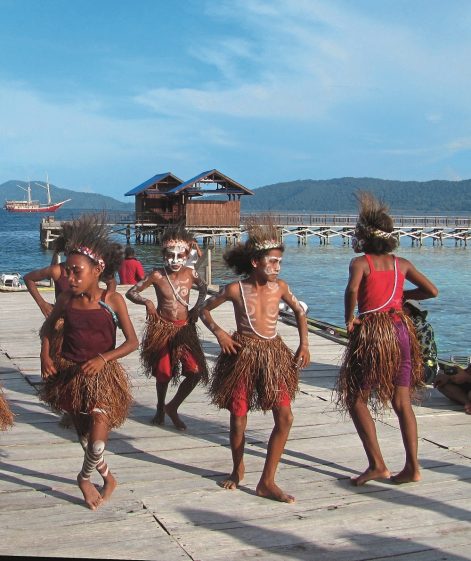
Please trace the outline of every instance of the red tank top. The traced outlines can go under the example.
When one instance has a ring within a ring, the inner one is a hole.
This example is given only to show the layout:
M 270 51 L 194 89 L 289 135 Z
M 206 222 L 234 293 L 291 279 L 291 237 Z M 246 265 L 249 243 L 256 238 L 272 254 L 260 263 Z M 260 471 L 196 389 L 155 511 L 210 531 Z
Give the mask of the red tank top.
M 358 295 L 358 309 L 360 314 L 372 311 L 378 311 L 385 312 L 393 309 L 401 311 L 402 307 L 403 287 L 405 278 L 403 274 L 400 270 L 397 258 L 393 255 L 395 270 L 391 270 L 379 271 L 375 269 L 371 255 L 365 254 L 370 270 L 370 275 L 364 276 L 360 284 Z M 396 273 L 397 273 L 396 287 L 394 288 Z
M 61 273 L 59 278 L 58 280 L 54 282 L 55 296 L 56 300 L 61 293 L 66 291 L 69 290 L 69 284 L 67 275 L 65 271 L 65 266 L 63 263 L 59 263 Z
M 116 342 L 116 327 L 111 312 L 103 307 L 96 309 L 85 310 L 72 308 L 72 298 L 66 307 L 64 318 L 64 330 L 62 350 L 62 356 L 66 359 L 76 362 L 81 363 L 115 348 Z

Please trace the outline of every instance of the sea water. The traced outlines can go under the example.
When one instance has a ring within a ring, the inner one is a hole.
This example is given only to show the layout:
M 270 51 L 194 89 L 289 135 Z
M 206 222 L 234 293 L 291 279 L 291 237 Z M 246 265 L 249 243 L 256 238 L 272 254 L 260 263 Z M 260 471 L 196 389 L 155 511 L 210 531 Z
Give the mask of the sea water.
M 422 247 L 412 247 L 409 238 L 402 238 L 397 254 L 408 259 L 439 288 L 438 298 L 422 302 L 428 312 L 428 319 L 434 328 L 440 357 L 446 358 L 452 355 L 471 356 L 471 316 L 471 246 L 455 246 L 454 241 L 448 239 L 443 247 L 433 246 L 429 239 Z M 348 276 L 349 263 L 354 254 L 349 246 L 343 245 L 340 239 L 334 237 L 329 245 L 320 245 L 318 238 L 310 238 L 306 246 L 298 246 L 295 237 L 286 237 L 286 250 L 283 258 L 281 276 L 290 286 L 297 297 L 309 306 L 309 316 L 343 326 L 343 295 Z M 18 272 L 23 275 L 30 270 L 49 266 L 53 251 L 43 249 L 40 244 L 39 231 L 42 216 L 38 214 L 12 214 L 0 209 L 0 272 Z M 234 274 L 224 266 L 222 255 L 226 247 L 222 245 L 214 248 L 212 252 L 213 283 L 222 284 L 235 280 Z M 162 264 L 160 248 L 150 244 L 135 245 L 136 255 L 142 262 L 147 272 Z M 78 216 L 79 212 L 62 209 L 56 213 L 56 220 L 65 220 Z M 121 235 L 117 240 L 125 244 L 125 238 Z

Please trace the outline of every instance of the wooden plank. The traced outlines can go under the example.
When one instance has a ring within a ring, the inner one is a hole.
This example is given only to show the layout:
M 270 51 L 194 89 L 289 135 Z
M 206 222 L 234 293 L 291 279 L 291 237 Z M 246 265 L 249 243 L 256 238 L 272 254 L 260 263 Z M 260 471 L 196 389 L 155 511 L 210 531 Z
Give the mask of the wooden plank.
M 84 507 L 75 479 L 84 455 L 73 431 L 58 426 L 58 417 L 38 401 L 36 387 L 39 381 L 39 347 L 37 333 L 43 318 L 28 293 L 1 294 L 3 310 L 9 319 L 9 329 L 0 325 L 0 380 L 17 416 L 13 430 L 1 434 L 0 495 L 0 553 L 17 555 L 143 559 L 193 559 L 209 560 L 273 559 L 360 560 L 375 559 L 429 561 L 440 559 L 470 559 L 471 446 L 468 439 L 470 418 L 429 387 L 421 404 L 415 407 L 419 428 L 419 457 L 422 468 L 422 482 L 398 487 L 384 481 L 371 483 L 359 489 L 351 486 L 349 478 L 365 468 L 366 458 L 352 422 L 336 413 L 331 397 L 343 348 L 315 335 L 309 335 L 313 362 L 301 374 L 300 393 L 293 404 L 294 424 L 277 472 L 277 482 L 298 498 L 294 505 L 286 505 L 258 498 L 254 492 L 265 462 L 267 442 L 273 426 L 272 415 L 256 413 L 249 416 L 246 450 L 246 478 L 238 491 L 221 490 L 219 483 L 230 471 L 229 415 L 210 406 L 205 388 L 198 387 L 182 406 L 182 416 L 188 423 L 188 431 L 182 434 L 170 426 L 156 427 L 148 423 L 155 410 L 155 383 L 142 375 L 137 351 L 122 361 L 133 379 L 135 403 L 125 424 L 111 433 L 105 455 L 120 484 L 110 502 L 94 514 Z M 404 457 L 399 427 L 394 414 L 388 411 L 376 424 L 384 456 L 393 471 L 401 469 Z M 202 326 L 203 347 L 211 363 L 218 354 L 216 338 Z M 216 320 L 228 329 L 235 328 L 230 305 L 216 309 Z M 130 315 L 140 335 L 145 324 L 145 308 L 129 305 Z M 280 333 L 294 350 L 299 342 L 295 328 L 280 324 Z M 35 534 L 33 544 L 24 530 L 25 526 Z M 169 398 L 176 391 L 170 387 Z

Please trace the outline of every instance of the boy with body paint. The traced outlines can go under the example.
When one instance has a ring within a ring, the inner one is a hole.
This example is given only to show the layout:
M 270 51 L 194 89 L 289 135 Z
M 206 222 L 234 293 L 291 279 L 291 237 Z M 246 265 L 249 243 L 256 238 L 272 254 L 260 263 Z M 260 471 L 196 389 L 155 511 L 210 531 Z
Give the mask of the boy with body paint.
M 164 425 L 166 413 L 178 430 L 185 430 L 186 426 L 177 413 L 183 401 L 193 390 L 200 380 L 207 381 L 207 370 L 205 358 L 198 337 L 195 324 L 198 318 L 199 309 L 207 294 L 207 287 L 196 271 L 185 266 L 193 237 L 182 226 L 167 230 L 163 238 L 163 246 L 164 268 L 156 269 L 144 279 L 127 291 L 126 297 L 134 303 L 146 306 L 147 314 L 146 327 L 141 346 L 141 361 L 147 375 L 156 377 L 157 405 L 156 413 L 152 420 L 153 424 Z M 169 383 L 172 377 L 178 377 L 180 368 L 184 378 L 172 400 L 166 404 L 165 400 Z M 152 300 L 143 297 L 140 293 L 150 286 L 154 287 L 157 300 L 157 309 Z M 198 291 L 198 298 L 193 308 L 189 310 L 190 291 L 194 285 Z
M 310 360 L 305 312 L 285 282 L 278 278 L 284 249 L 283 244 L 277 240 L 276 230 L 270 225 L 260 227 L 252 226 L 246 244 L 239 244 L 224 255 L 225 262 L 239 274 L 247 275 L 242 281 L 232 283 L 222 288 L 219 294 L 207 300 L 201 311 L 202 321 L 215 335 L 222 349 L 211 380 L 210 391 L 213 403 L 230 411 L 230 440 L 233 463 L 232 473 L 221 483 L 225 489 L 235 489 L 243 479 L 245 470 L 243 459 L 248 410 L 272 411 L 275 424 L 269 440 L 264 470 L 255 491 L 258 496 L 289 503 L 294 502 L 294 497 L 286 493 L 275 484 L 275 475 L 278 464 L 289 434 L 293 419 L 290 405 L 298 388 L 298 369 L 306 366 Z M 285 302 L 294 312 L 300 337 L 300 343 L 295 356 L 276 332 L 280 300 Z M 226 301 L 233 302 L 237 330 L 232 336 L 215 323 L 210 312 Z

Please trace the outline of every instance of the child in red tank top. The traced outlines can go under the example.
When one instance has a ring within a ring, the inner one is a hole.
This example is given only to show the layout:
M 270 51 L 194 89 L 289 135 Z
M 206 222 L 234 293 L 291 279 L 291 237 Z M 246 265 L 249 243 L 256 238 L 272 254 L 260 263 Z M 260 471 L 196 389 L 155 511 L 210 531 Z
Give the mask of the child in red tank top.
M 438 293 L 436 287 L 407 260 L 391 254 L 398 244 L 393 232 L 393 222 L 385 206 L 367 192 L 359 192 L 360 211 L 352 246 L 356 253 L 365 252 L 364 256 L 352 258 L 348 283 L 345 292 L 345 320 L 349 338 L 337 385 L 337 404 L 350 413 L 365 450 L 369 464 L 367 469 L 359 476 L 351 480 L 354 485 L 362 485 L 370 480 L 389 478 L 397 484 L 420 480 L 420 473 L 417 455 L 417 424 L 411 404 L 411 391 L 423 384 L 423 372 L 420 349 L 412 322 L 402 311 L 402 299 L 420 300 L 435 297 Z M 380 451 L 375 426 L 368 405 L 376 412 L 390 403 L 398 417 L 406 456 L 404 469 L 392 478 Z M 417 287 L 410 290 L 402 290 L 405 279 Z M 358 302 L 358 317 L 353 316 Z
M 110 497 L 117 484 L 103 457 L 104 450 L 110 429 L 120 425 L 125 419 L 132 400 L 127 375 L 117 360 L 138 348 L 138 341 L 123 298 L 120 294 L 99 288 L 100 279 L 111 274 L 117 269 L 122 258 L 121 247 L 110 242 L 108 229 L 102 220 L 93 216 L 84 216 L 72 224 L 65 268 L 69 284 L 69 290 L 62 292 L 42 328 L 41 371 L 45 381 L 39 397 L 55 410 L 69 412 L 72 418 L 85 454 L 82 470 L 76 477 L 88 508 L 95 510 Z M 56 323 L 60 317 L 64 320 L 63 339 L 59 355 L 51 356 L 51 341 Z M 89 479 L 96 469 L 102 477 L 104 482 L 101 494 Z M 117 324 L 122 330 L 126 340 L 115 349 Z

